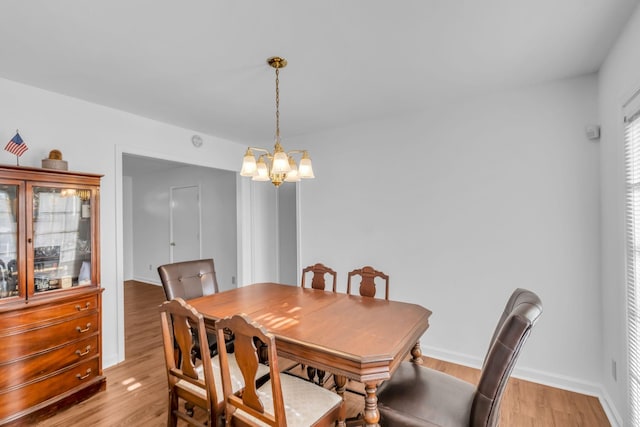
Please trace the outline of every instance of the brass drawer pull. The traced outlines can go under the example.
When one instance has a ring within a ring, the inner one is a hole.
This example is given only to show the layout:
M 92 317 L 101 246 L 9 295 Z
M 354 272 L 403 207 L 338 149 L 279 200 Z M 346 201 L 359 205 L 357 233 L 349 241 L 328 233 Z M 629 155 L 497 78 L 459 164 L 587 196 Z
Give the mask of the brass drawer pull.
M 76 373 L 76 378 L 79 380 L 83 380 L 87 378 L 91 375 L 91 370 L 92 369 L 88 368 L 85 375 L 77 374 Z
M 76 326 L 76 330 L 80 333 L 88 332 L 89 331 L 91 327 L 91 323 L 87 323 L 86 327 L 87 328 L 83 329 L 79 326 Z
M 90 302 L 86 302 L 85 306 L 83 309 L 80 305 L 76 305 L 75 307 L 77 311 L 84 311 L 89 310 L 91 304 Z
M 89 344 L 85 349 L 84 353 L 83 351 L 82 353 L 81 350 L 76 350 L 75 353 L 77 355 L 80 357 L 82 357 L 90 353 L 91 349 L 91 347 Z

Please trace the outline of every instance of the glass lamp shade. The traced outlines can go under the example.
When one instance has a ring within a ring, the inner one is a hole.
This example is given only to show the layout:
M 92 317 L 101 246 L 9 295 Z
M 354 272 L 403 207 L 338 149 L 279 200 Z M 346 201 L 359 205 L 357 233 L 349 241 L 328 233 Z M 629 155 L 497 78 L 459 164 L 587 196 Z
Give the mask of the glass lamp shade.
M 282 151 L 280 152 L 275 152 L 273 157 L 272 166 L 272 173 L 286 173 L 290 171 L 289 161 L 287 155 Z
M 256 173 L 257 169 L 256 160 L 250 148 L 248 148 L 243 160 L 242 167 L 240 174 L 242 176 L 248 177 L 252 176 Z
M 299 175 L 297 166 L 294 159 L 290 156 L 289 157 L 289 162 L 290 170 L 286 175 L 285 182 L 296 182 L 300 181 L 300 177 Z
M 256 173 L 253 175 L 252 180 L 257 181 L 268 181 L 270 180 L 269 173 L 267 166 L 262 155 L 260 157 L 257 162 L 256 169 Z
M 300 165 L 298 170 L 300 178 L 310 179 L 311 178 L 315 178 L 313 171 L 312 166 L 311 160 L 307 152 L 305 151 L 301 160 Z

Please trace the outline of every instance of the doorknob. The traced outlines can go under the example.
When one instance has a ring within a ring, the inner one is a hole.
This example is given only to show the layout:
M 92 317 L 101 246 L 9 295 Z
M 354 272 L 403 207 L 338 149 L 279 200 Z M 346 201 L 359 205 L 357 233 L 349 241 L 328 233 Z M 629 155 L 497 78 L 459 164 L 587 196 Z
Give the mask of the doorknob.
M 176 246 L 175 243 L 176 242 L 172 242 L 171 241 L 170 246 Z

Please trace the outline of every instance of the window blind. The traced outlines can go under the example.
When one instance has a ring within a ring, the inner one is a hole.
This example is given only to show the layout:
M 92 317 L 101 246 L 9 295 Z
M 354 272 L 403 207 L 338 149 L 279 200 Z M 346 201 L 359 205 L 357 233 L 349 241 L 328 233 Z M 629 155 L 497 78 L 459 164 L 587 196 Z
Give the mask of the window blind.
M 640 303 L 638 299 L 640 295 L 640 93 L 636 94 L 625 106 L 625 140 L 626 162 L 626 230 L 627 250 L 626 255 L 627 309 L 629 377 L 629 391 L 630 425 L 640 426 Z

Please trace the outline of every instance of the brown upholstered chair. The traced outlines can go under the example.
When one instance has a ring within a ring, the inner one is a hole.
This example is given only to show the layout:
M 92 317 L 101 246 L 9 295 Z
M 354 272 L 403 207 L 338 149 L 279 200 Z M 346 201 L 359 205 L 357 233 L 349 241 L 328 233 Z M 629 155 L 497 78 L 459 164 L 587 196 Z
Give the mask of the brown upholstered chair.
M 161 279 L 167 300 L 179 297 L 186 300 L 219 292 L 213 259 L 203 259 L 199 260 L 187 261 L 162 265 L 157 268 Z
M 224 330 L 231 330 L 235 337 L 235 355 L 237 363 L 245 377 L 254 377 L 259 364 L 256 352 L 256 338 L 265 346 L 270 370 L 270 380 L 259 388 L 253 383 L 247 385 L 240 396 L 234 393 L 231 380 L 230 359 L 226 349 L 221 348 L 219 355 L 221 366 L 223 387 L 226 405 L 225 414 L 227 425 L 256 426 L 286 426 L 293 427 L 326 426 L 334 425 L 337 420 L 344 417 L 344 401 L 338 394 L 291 375 L 279 371 L 275 337 L 245 315 L 241 314 L 219 320 L 216 324 L 218 339 L 223 339 Z
M 212 294 L 218 292 L 218 285 L 216 276 L 214 259 L 203 259 L 201 260 L 196 260 L 173 263 L 159 266 L 158 271 L 167 301 L 178 297 L 186 300 Z M 208 333 L 209 352 L 213 357 L 217 352 L 217 341 L 214 333 Z M 200 343 L 196 335 L 191 357 L 201 359 Z
M 301 287 L 305 289 L 305 278 L 309 272 L 313 274 L 311 281 L 311 288 L 316 289 L 322 290 L 326 290 L 326 276 L 328 275 L 332 277 L 332 291 L 336 293 L 337 277 L 337 273 L 332 269 L 326 266 L 321 263 L 316 263 L 316 264 L 306 267 L 302 270 Z
M 378 390 L 378 406 L 381 417 L 380 426 L 427 426 L 482 427 L 496 426 L 499 420 L 500 404 L 505 387 L 524 343 L 542 312 L 542 303 L 534 292 L 517 288 L 511 296 L 497 325 L 484 361 L 479 382 L 475 386 L 452 376 L 409 362 L 402 362 L 390 380 L 386 381 Z
M 375 297 L 376 293 L 376 280 L 381 279 L 385 284 L 385 299 L 389 300 L 389 276 L 382 272 L 376 270 L 370 266 L 366 266 L 360 269 L 356 269 L 348 273 L 347 294 L 351 294 L 351 281 L 353 277 L 360 276 L 361 280 L 359 288 L 359 294 L 362 296 Z
M 163 344 L 168 382 L 169 399 L 167 426 L 176 426 L 179 418 L 186 421 L 191 425 L 206 426 L 192 417 L 193 413 L 191 408 L 195 405 L 204 409 L 207 413 L 207 425 L 217 427 L 224 408 L 224 401 L 218 356 L 212 358 L 208 352 L 204 352 L 199 363 L 188 357 L 176 357 L 177 350 L 188 355 L 194 343 L 193 336 L 197 336 L 200 342 L 207 345 L 207 336 L 203 316 L 190 306 L 180 297 L 162 303 L 160 307 Z M 226 363 L 229 368 L 230 392 L 236 393 L 244 387 L 244 378 L 238 367 L 233 354 L 229 352 L 226 356 Z M 268 367 L 259 365 L 252 378 L 264 382 L 263 377 L 268 374 Z M 185 412 L 180 411 L 178 403 L 180 397 L 185 400 Z

